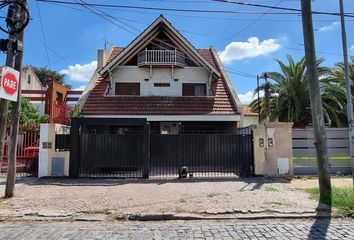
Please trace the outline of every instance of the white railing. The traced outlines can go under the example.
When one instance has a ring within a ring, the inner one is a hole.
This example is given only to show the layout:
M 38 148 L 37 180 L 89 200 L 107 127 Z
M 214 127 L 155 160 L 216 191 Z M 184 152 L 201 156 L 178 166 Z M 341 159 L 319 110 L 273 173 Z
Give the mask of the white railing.
M 182 53 L 176 50 L 144 50 L 138 54 L 138 65 L 181 65 L 185 65 L 185 55 Z

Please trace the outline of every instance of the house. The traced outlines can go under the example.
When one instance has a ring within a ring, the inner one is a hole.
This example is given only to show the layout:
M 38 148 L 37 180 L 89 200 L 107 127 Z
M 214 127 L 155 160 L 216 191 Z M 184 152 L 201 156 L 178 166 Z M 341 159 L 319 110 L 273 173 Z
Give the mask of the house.
M 72 109 L 71 105 L 76 103 L 79 98 L 71 95 L 80 95 L 83 91 L 76 91 L 68 89 L 67 87 L 52 80 L 48 80 L 45 84 L 41 83 L 34 70 L 32 66 L 29 65 L 22 68 L 21 73 L 21 92 L 22 96 L 27 98 L 38 111 L 39 115 L 48 115 L 48 121 L 51 123 L 55 123 L 68 124 L 70 117 L 70 112 Z M 69 101 L 71 104 L 68 104 Z
M 82 107 L 82 117 L 87 118 L 144 118 L 149 122 L 151 132 L 162 134 L 193 133 L 232 133 L 239 127 L 242 113 L 242 106 L 227 74 L 224 69 L 216 51 L 213 47 L 205 49 L 197 49 L 183 36 L 175 29 L 169 21 L 161 15 L 126 47 L 112 47 L 106 52 L 98 50 L 98 67 L 83 93 L 79 102 Z M 109 131 L 109 126 L 102 126 L 96 125 L 95 131 Z
M 259 114 L 255 112 L 251 111 L 250 107 L 246 105 L 244 105 L 243 108 L 243 113 L 241 123 L 242 127 L 247 127 L 253 125 L 258 125 L 260 123 L 259 120 Z
M 32 66 L 28 65 L 28 66 L 23 67 L 21 71 L 21 80 L 20 78 L 21 86 L 22 96 L 29 98 L 33 97 L 31 98 L 34 100 L 30 100 L 32 104 L 33 105 L 37 108 L 38 112 L 41 116 L 45 114 L 45 101 L 39 100 L 34 97 L 38 97 L 38 94 L 34 93 L 22 93 L 25 92 L 27 91 L 25 90 L 46 91 L 48 87 L 47 86 L 43 86 L 39 79 L 38 78 Z

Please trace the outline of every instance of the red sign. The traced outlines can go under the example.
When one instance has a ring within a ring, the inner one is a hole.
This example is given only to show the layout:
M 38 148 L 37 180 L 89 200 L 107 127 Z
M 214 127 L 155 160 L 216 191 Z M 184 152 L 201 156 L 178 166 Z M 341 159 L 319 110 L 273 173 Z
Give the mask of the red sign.
M 7 94 L 12 95 L 17 92 L 18 84 L 18 80 L 17 80 L 15 75 L 9 72 L 6 72 L 3 77 L 2 86 L 4 90 Z
M 6 66 L 2 67 L 0 85 L 0 98 L 6 99 L 12 101 L 17 101 L 19 87 L 20 81 L 20 73 L 14 69 Z

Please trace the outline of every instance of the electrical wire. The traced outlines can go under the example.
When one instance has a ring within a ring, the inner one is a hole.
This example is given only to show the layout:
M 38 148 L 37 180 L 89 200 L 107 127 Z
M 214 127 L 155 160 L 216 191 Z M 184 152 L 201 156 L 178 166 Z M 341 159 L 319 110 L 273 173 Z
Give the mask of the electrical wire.
M 76 4 L 97 7 L 117 8 L 138 9 L 161 11 L 189 12 L 198 13 L 212 13 L 233 14 L 237 13 L 244 14 L 264 14 L 264 12 L 254 12 L 242 11 L 220 10 L 206 10 L 196 9 L 168 8 L 148 7 L 140 6 L 122 5 L 110 4 L 88 3 L 85 4 L 81 3 L 64 1 L 56 0 L 35 0 L 37 1 L 49 3 L 56 3 L 72 5 L 78 5 Z M 290 12 L 273 12 L 267 14 L 293 14 L 297 15 L 301 14 L 301 10 L 292 8 L 276 7 L 269 6 L 267 5 L 253 4 L 242 2 L 231 2 L 236 4 L 242 4 L 246 6 L 269 8 L 280 10 L 287 10 Z M 328 12 L 313 11 L 312 14 L 340 16 L 340 13 Z M 347 17 L 354 17 L 353 13 L 348 13 L 344 15 Z M 216 2 L 217 0 L 211 0 Z M 223 1 L 229 3 L 231 3 L 227 1 Z
M 50 61 L 49 54 L 48 50 L 47 43 L 44 31 L 42 19 L 40 11 L 40 9 L 38 1 L 36 1 L 36 2 L 38 13 L 39 18 L 40 22 L 41 29 L 43 40 L 44 45 L 46 53 L 46 55 L 48 63 L 48 67 L 50 67 Z

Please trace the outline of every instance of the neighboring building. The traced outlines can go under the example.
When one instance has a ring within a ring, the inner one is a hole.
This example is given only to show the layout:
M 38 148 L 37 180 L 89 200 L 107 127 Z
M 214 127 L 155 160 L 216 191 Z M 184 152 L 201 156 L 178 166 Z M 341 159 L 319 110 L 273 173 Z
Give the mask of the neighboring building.
M 232 133 L 240 125 L 242 106 L 236 93 L 230 81 L 214 48 L 196 49 L 161 15 L 145 30 L 125 48 L 113 47 L 106 53 L 102 50 L 98 50 L 98 67 L 81 97 L 79 101 L 82 107 L 83 117 L 98 118 L 145 118 L 150 124 L 151 132 L 166 134 L 173 134 L 187 132 L 223 132 Z M 102 129 L 109 129 L 109 126 L 95 126 Z
M 22 68 L 21 75 L 21 92 L 22 96 L 27 98 L 37 109 L 40 115 L 48 114 L 48 121 L 51 123 L 55 123 L 68 124 L 70 121 L 70 112 L 72 109 L 72 104 L 75 104 L 79 97 L 74 97 L 69 95 L 77 95 L 82 93 L 82 91 L 73 91 L 68 89 L 64 86 L 52 80 L 47 81 L 44 85 L 41 83 L 31 65 Z M 71 106 L 68 102 L 72 102 Z
M 42 84 L 38 78 L 32 67 L 33 66 L 28 65 L 28 66 L 23 67 L 21 73 L 21 91 L 24 90 L 33 90 L 46 91 L 48 87 L 42 85 Z M 33 105 L 37 108 L 38 112 L 41 116 L 45 114 L 45 101 L 31 100 L 32 105 Z M 29 98 L 30 97 L 36 97 L 39 95 L 37 94 L 23 94 L 22 92 L 22 96 Z
M 241 123 L 242 127 L 247 127 L 253 125 L 258 125 L 259 123 L 259 117 L 258 113 L 252 112 L 249 106 L 245 105 L 243 107 L 243 113 Z

